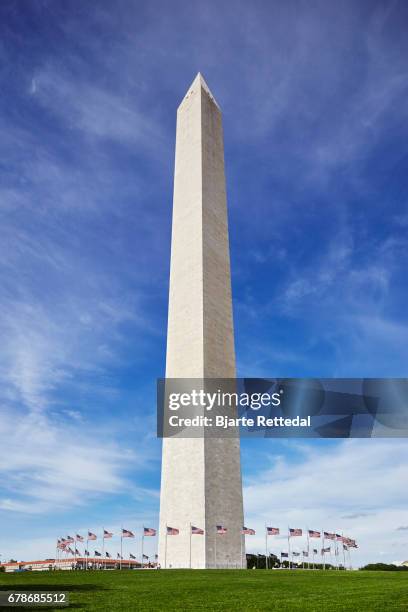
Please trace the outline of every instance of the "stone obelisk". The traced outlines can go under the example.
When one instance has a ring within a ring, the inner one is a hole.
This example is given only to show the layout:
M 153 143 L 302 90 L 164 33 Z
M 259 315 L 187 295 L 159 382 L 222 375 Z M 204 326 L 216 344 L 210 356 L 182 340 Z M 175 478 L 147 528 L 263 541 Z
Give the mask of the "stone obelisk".
M 231 289 L 230 265 L 222 125 L 220 108 L 199 72 L 178 108 L 177 119 L 168 324 L 166 367 L 166 378 L 236 378 Z M 239 439 L 217 439 L 204 437 L 191 439 L 163 439 L 159 541 L 159 561 L 162 567 L 182 568 L 243 567 L 245 554 L 242 534 L 243 510 Z M 205 535 L 190 535 L 191 525 L 205 530 Z M 178 529 L 180 534 L 166 536 L 167 526 Z M 223 535 L 216 535 L 216 525 L 222 525 L 228 531 Z

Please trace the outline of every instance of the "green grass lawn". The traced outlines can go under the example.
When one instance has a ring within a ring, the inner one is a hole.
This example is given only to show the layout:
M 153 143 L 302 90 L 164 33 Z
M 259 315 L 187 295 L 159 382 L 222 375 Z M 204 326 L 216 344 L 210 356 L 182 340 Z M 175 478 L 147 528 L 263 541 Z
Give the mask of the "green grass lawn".
M 13 574 L 0 574 L 0 590 L 53 590 L 70 591 L 70 608 L 77 610 L 99 610 L 108 612 L 118 610 L 172 611 L 197 610 L 264 610 L 328 612 L 333 611 L 408 611 L 408 572 L 379 572 L 357 571 L 353 572 L 285 570 L 274 571 L 258 570 L 141 570 L 137 571 L 82 571 L 32 572 Z

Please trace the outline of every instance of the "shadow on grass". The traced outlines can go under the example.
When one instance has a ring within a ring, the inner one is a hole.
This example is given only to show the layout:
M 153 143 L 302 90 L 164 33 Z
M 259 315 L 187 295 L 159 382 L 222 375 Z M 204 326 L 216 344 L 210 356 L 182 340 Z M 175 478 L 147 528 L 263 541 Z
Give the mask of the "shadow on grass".
M 81 585 L 81 584 L 76 585 L 68 584 L 46 584 L 38 583 L 27 585 L 29 584 L 24 584 L 12 583 L 14 584 L 0 585 L 0 591 L 28 591 L 39 592 L 44 591 L 61 592 L 65 591 L 69 592 L 84 591 L 93 591 L 112 590 L 101 585 L 85 584 Z

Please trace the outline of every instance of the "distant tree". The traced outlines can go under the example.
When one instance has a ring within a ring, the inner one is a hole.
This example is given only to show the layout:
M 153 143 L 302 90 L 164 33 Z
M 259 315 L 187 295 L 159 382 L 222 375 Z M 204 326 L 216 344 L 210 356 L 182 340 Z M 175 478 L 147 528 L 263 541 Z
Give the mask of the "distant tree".
M 360 568 L 359 567 L 360 570 L 377 571 L 408 571 L 408 567 L 404 566 L 398 566 L 394 564 L 377 563 L 373 563 L 371 564 L 367 564 L 367 565 Z

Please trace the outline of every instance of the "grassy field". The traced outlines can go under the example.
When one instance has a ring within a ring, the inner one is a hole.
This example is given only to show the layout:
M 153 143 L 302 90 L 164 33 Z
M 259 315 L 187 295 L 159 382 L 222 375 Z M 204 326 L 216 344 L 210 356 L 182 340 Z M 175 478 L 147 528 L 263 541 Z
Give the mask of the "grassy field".
M 266 571 L 262 570 L 196 570 L 190 571 L 186 570 L 134 571 L 79 572 L 62 571 L 42 573 L 31 572 L 14 574 L 0 574 L 0 590 L 53 590 L 70 591 L 70 608 L 77 610 L 98 610 L 106 612 L 121 610 L 167 611 L 202 610 L 221 611 L 225 610 L 242 611 L 246 610 L 313 611 L 320 612 L 343 611 L 408 611 L 408 572 L 328 572 L 293 570 Z

